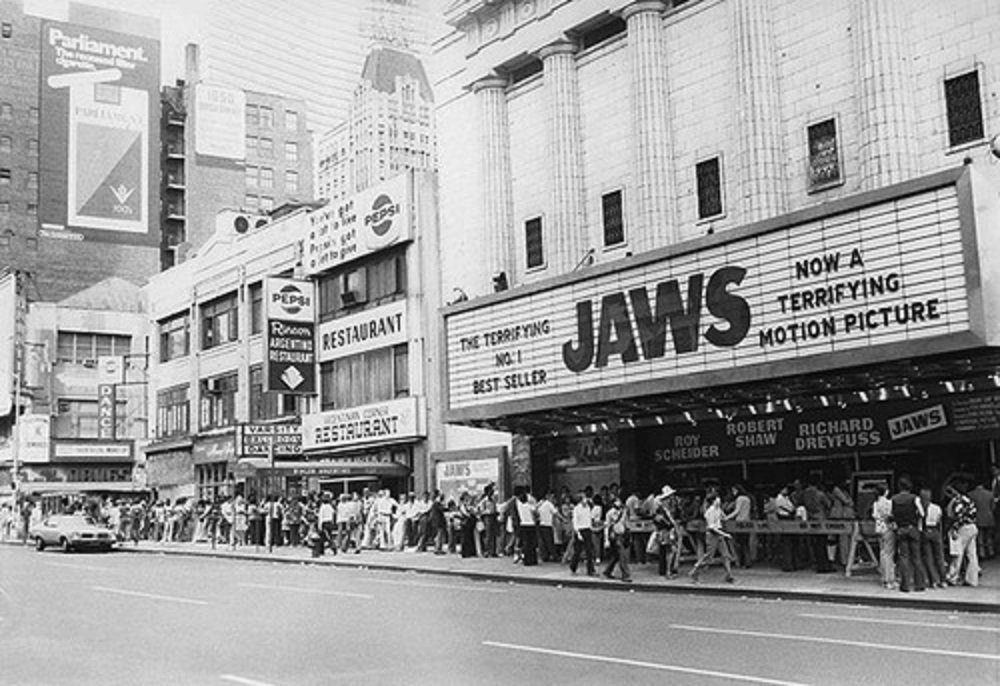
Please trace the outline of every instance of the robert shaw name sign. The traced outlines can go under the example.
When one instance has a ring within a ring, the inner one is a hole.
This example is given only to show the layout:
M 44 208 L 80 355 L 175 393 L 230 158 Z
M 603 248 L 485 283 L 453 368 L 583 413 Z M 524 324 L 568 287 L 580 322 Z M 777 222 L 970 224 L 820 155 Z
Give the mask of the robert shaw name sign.
M 713 372 L 831 353 L 870 347 L 967 331 L 970 325 L 957 189 L 952 185 L 762 233 L 575 282 L 527 292 L 525 296 L 447 315 L 449 410 L 453 410 L 702 372 Z

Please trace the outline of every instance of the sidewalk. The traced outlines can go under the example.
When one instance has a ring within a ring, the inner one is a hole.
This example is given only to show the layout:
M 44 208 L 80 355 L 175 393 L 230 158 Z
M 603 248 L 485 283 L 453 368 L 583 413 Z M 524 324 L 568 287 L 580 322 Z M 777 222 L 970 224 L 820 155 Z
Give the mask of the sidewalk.
M 526 568 L 508 558 L 461 558 L 458 554 L 436 555 L 432 553 L 367 551 L 312 558 L 308 549 L 280 547 L 269 553 L 266 548 L 255 549 L 251 546 L 233 551 L 220 544 L 214 551 L 208 543 L 180 543 L 160 544 L 143 541 L 136 546 L 125 544 L 118 545 L 119 552 L 211 557 L 282 563 L 309 564 L 411 572 L 513 583 L 657 593 L 675 593 L 840 603 L 870 606 L 1000 614 L 1000 558 L 985 562 L 980 587 L 961 586 L 907 593 L 882 589 L 875 571 L 862 571 L 847 579 L 843 573 L 818 574 L 811 570 L 787 573 L 761 565 L 748 570 L 735 570 L 736 584 L 724 584 L 722 567 L 714 565 L 703 572 L 700 583 L 693 584 L 687 575 L 691 564 L 683 565 L 681 577 L 671 580 L 657 576 L 655 563 L 632 566 L 632 583 L 587 576 L 582 569 L 574 576 L 565 565 L 549 562 Z

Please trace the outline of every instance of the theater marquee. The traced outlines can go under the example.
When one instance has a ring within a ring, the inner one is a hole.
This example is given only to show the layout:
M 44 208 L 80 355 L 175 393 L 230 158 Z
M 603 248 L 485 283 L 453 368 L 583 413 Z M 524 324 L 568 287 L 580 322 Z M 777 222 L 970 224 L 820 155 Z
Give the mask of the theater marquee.
M 798 213 L 785 222 L 731 231 L 732 238 L 700 239 L 621 269 L 603 268 L 590 278 L 572 274 L 548 286 L 530 286 L 477 307 L 472 302 L 446 313 L 448 405 L 454 419 L 462 419 L 460 410 L 480 407 L 492 414 L 497 403 L 529 400 L 577 392 L 596 391 L 629 384 L 725 372 L 727 381 L 739 381 L 739 374 L 769 364 L 786 374 L 804 359 L 848 353 L 851 365 L 874 360 L 879 347 L 971 332 L 982 313 L 971 307 L 965 260 L 978 258 L 966 248 L 976 227 L 963 227 L 959 214 L 970 214 L 969 183 L 956 185 L 957 173 L 907 185 L 893 196 L 886 192 L 843 203 L 821 215 L 822 209 Z

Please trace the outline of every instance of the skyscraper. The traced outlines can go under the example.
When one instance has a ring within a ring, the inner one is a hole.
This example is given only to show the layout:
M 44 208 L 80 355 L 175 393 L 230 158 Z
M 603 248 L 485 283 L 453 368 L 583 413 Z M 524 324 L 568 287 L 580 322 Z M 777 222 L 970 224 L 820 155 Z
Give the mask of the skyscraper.
M 375 43 L 405 48 L 420 54 L 427 52 L 432 17 L 429 0 L 335 0 L 319 3 L 308 0 L 284 0 L 278 12 L 272 0 L 217 0 L 208 4 L 200 42 L 202 55 L 202 75 L 207 82 L 305 99 L 309 108 L 309 120 L 316 131 L 325 131 L 346 118 L 358 72 L 370 47 Z

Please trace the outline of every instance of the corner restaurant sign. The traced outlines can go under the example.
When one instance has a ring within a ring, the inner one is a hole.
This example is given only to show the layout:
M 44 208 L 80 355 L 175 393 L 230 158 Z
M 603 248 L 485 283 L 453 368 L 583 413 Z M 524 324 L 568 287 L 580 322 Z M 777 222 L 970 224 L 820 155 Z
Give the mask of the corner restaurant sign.
M 780 363 L 810 356 L 851 351 L 861 363 L 870 347 L 971 331 L 958 192 L 954 174 L 908 185 L 911 194 L 873 204 L 844 203 L 840 212 L 813 219 L 817 213 L 799 213 L 808 220 L 774 229 L 743 232 L 730 242 L 673 254 L 668 257 L 546 289 L 527 290 L 526 295 L 446 314 L 449 403 L 453 419 L 462 419 L 461 409 L 484 408 L 467 416 L 498 412 L 495 404 L 708 372 L 732 372 L 755 365 Z M 964 203 L 973 204 L 965 195 L 969 177 L 962 177 Z
M 342 201 L 330 203 L 310 214 L 311 225 L 304 244 L 304 265 L 307 275 L 313 275 L 407 240 L 411 237 L 412 214 L 411 209 L 411 174 L 404 173 Z
M 379 443 L 383 444 L 422 437 L 426 434 L 422 403 L 418 397 L 406 397 L 393 400 L 345 409 L 305 415 L 302 419 L 302 451 L 329 449 L 349 448 Z

